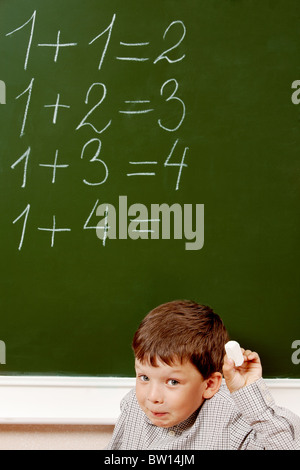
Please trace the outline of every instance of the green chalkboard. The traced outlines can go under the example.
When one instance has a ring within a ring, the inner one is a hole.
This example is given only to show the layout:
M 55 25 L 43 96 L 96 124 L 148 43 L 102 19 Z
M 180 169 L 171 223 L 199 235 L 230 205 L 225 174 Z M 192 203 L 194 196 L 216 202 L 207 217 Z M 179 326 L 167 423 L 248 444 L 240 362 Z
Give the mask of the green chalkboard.
M 109 376 L 133 376 L 131 340 L 136 327 L 149 310 L 166 301 L 185 298 L 209 305 L 223 318 L 232 338 L 261 354 L 265 377 L 300 377 L 300 345 L 299 234 L 300 92 L 300 4 L 298 0 L 127 0 L 0 0 L 0 154 L 0 248 L 1 252 L 0 297 L 0 339 L 6 346 L 6 359 L 0 367 L 1 374 L 23 374 Z

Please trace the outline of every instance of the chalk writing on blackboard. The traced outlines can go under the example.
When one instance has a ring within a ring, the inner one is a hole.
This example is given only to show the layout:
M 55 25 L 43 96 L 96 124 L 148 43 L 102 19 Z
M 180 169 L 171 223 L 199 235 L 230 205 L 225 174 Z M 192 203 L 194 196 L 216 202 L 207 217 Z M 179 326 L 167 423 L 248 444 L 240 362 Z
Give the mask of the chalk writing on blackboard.
M 89 88 L 87 93 L 86 95 L 85 104 L 89 104 L 89 97 L 91 92 L 95 86 L 100 86 L 101 89 L 99 93 L 100 99 L 88 112 L 84 117 L 76 129 L 77 130 L 84 126 L 90 126 L 97 134 L 101 134 L 102 133 L 110 126 L 112 121 L 110 120 L 102 129 L 98 130 L 92 123 L 88 122 L 86 122 L 89 117 L 98 107 L 100 107 L 106 96 L 107 92 L 107 90 L 105 84 L 101 83 L 93 83 Z
M 7 32 L 6 36 L 14 35 L 13 34 L 21 30 L 29 24 L 31 23 L 31 28 L 28 43 L 25 60 L 24 66 L 24 70 L 27 70 L 29 58 L 30 53 L 32 44 L 33 37 L 35 26 L 36 16 L 36 12 L 35 10 L 32 16 L 31 16 L 29 20 L 24 23 L 23 25 L 8 33 Z
M 20 241 L 18 248 L 20 251 L 22 248 L 23 244 L 26 230 L 27 222 L 30 210 L 30 204 L 28 204 L 24 210 L 13 222 L 13 224 L 14 224 L 20 220 L 24 215 L 24 221 L 23 223 L 21 236 Z
M 26 102 L 24 113 L 23 117 L 21 130 L 20 135 L 20 137 L 23 137 L 25 134 L 25 130 L 28 114 L 29 109 L 31 100 L 32 93 L 34 82 L 34 78 L 32 78 L 28 87 L 15 98 L 18 99 L 27 94 L 28 92 L 28 96 Z
M 55 124 L 57 123 L 58 113 L 59 108 L 63 108 L 70 109 L 70 107 L 69 105 L 61 104 L 60 101 L 60 94 L 57 94 L 56 104 L 46 105 L 43 106 L 46 108 L 54 108 L 53 117 L 52 121 L 54 125 Z
M 42 228 L 38 227 L 38 230 L 43 231 L 50 232 L 51 234 L 51 247 L 55 246 L 54 245 L 55 239 L 55 234 L 58 232 L 69 232 L 72 230 L 69 228 L 57 228 L 56 223 L 56 219 L 54 214 L 53 218 L 53 222 L 52 226 L 44 228 Z
M 183 49 L 188 28 L 182 20 L 170 21 L 164 31 L 158 32 L 162 44 L 152 58 L 150 52 L 151 37 L 140 38 L 136 41 L 118 40 L 119 54 L 112 54 L 112 60 L 127 62 L 129 67 L 136 63 L 135 67 L 143 67 L 143 63 L 151 63 L 155 70 L 161 61 L 166 61 L 172 68 L 171 77 L 162 79 L 155 91 L 161 106 L 156 106 L 147 94 L 137 96 L 134 89 L 117 106 L 108 108 L 107 103 L 111 98 L 109 81 L 91 81 L 80 94 L 76 95 L 77 103 L 72 103 L 64 99 L 64 90 L 54 90 L 53 101 L 43 101 L 43 88 L 40 84 L 42 77 L 34 76 L 29 77 L 33 55 L 39 52 L 55 68 L 68 57 L 72 49 L 76 55 L 79 46 L 96 53 L 95 65 L 96 73 L 104 68 L 118 24 L 118 15 L 114 12 L 107 23 L 99 27 L 99 33 L 84 44 L 77 41 L 76 34 L 69 31 L 66 38 L 62 27 L 53 31 L 53 40 L 45 40 L 37 35 L 38 10 L 34 10 L 33 14 L 6 34 L 10 41 L 18 34 L 25 36 L 25 60 L 20 64 L 24 72 L 24 81 L 15 97 L 19 113 L 17 133 L 20 139 L 27 142 L 23 150 L 11 160 L 10 166 L 20 177 L 19 187 L 26 190 L 30 184 L 31 166 L 35 165 L 46 175 L 48 170 L 50 184 L 55 185 L 67 178 L 73 162 L 66 159 L 58 143 L 54 151 L 45 149 L 41 160 L 35 145 L 31 144 L 33 111 L 39 107 L 41 113 L 49 113 L 49 121 L 57 129 L 64 124 L 64 117 L 72 115 L 74 122 L 73 132 L 77 135 L 90 134 L 77 150 L 77 158 L 94 170 L 91 176 L 83 174 L 79 180 L 92 191 L 100 186 L 106 187 L 111 178 L 110 165 L 106 154 L 112 134 L 119 131 L 118 126 L 126 125 L 127 121 L 143 122 L 144 116 L 149 116 L 154 127 L 169 139 L 169 148 L 153 158 L 142 158 L 140 151 L 135 155 L 133 147 L 124 176 L 128 182 L 135 180 L 151 181 L 161 170 L 175 174 L 175 181 L 170 190 L 180 190 L 188 164 L 190 148 L 181 138 L 180 131 L 184 127 L 187 112 L 183 89 L 176 75 L 176 67 L 188 58 Z M 172 239 L 168 220 L 170 211 L 174 208 L 175 220 L 173 239 L 186 239 L 185 250 L 200 250 L 204 242 L 204 204 L 195 204 L 196 230 L 192 231 L 193 211 L 189 204 L 165 206 L 159 217 L 156 205 L 151 205 L 150 215 L 144 204 L 133 204 L 122 214 L 125 196 L 120 196 L 119 216 L 123 222 L 117 229 L 114 216 L 117 212 L 113 206 L 96 198 L 86 212 L 86 219 L 78 222 L 84 230 L 94 230 L 105 247 L 109 239 Z M 36 226 L 36 231 L 48 233 L 50 248 L 54 247 L 65 232 L 72 232 L 72 228 L 59 219 L 53 212 L 49 217 L 49 223 Z M 28 224 L 32 223 L 30 215 L 34 205 L 26 200 L 23 207 L 16 209 L 12 222 L 20 231 L 18 250 L 22 250 L 26 239 Z M 133 219 L 134 209 L 139 207 L 143 213 L 142 217 Z M 110 110 L 101 117 L 103 107 Z M 100 215 L 105 217 L 99 222 Z M 163 43 L 168 40 L 168 47 Z M 73 114 L 74 107 L 78 114 Z
M 77 43 L 60 43 L 60 39 L 61 31 L 58 31 L 57 36 L 57 42 L 52 44 L 53 43 L 43 44 L 38 44 L 39 47 L 46 47 L 55 48 L 54 61 L 55 62 L 57 62 L 58 57 L 60 50 L 60 48 L 72 47 L 77 46 Z
M 28 148 L 20 158 L 10 166 L 13 170 L 18 164 L 24 160 L 24 165 L 23 178 L 21 188 L 25 188 L 26 187 L 27 177 L 27 170 L 29 158 L 31 152 L 31 148 L 29 146 Z
M 113 26 L 116 18 L 116 14 L 114 14 L 112 18 L 112 20 L 109 26 L 103 31 L 89 42 L 89 45 L 93 44 L 93 43 L 103 35 L 106 33 L 108 33 L 107 35 L 107 39 L 101 56 L 98 68 L 100 70 L 102 66 L 103 61 L 108 47 L 111 37 Z
M 56 173 L 57 169 L 64 168 L 68 168 L 69 166 L 69 164 L 57 164 L 58 156 L 58 150 L 56 150 L 55 154 L 54 163 L 52 164 L 39 164 L 39 166 L 43 167 L 47 167 L 52 169 L 52 183 L 53 185 L 56 181 Z

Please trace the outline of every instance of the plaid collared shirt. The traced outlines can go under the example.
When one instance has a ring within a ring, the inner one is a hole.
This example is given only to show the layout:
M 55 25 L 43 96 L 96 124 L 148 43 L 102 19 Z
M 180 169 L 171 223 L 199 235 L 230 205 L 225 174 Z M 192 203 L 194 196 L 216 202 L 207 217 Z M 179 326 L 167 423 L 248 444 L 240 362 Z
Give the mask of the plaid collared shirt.
M 121 414 L 117 422 L 110 442 L 106 448 L 108 450 L 148 450 L 202 450 L 231 450 L 246 449 L 261 450 L 265 449 L 300 450 L 300 418 L 289 410 L 276 406 L 272 397 L 263 379 L 259 379 L 258 381 L 231 394 L 224 383 L 219 390 L 211 399 L 205 401 L 199 410 L 197 411 L 185 421 L 171 428 L 165 428 L 154 426 L 138 405 L 134 388 L 124 397 L 121 403 Z

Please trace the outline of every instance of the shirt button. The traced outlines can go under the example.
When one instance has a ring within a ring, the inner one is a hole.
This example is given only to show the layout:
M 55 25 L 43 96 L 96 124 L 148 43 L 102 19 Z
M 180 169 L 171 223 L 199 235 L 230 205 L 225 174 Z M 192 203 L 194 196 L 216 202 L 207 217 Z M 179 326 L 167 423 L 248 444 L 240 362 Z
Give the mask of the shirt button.
M 168 432 L 168 435 L 173 437 L 174 435 L 175 437 L 175 431 L 171 430 Z

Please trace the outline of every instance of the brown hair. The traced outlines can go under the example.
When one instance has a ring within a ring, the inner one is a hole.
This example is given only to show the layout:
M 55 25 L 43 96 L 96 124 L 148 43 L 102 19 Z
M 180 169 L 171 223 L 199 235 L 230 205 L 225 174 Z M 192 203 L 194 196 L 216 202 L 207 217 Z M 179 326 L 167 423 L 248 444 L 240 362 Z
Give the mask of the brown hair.
M 224 346 L 228 338 L 228 334 L 220 317 L 209 307 L 191 301 L 177 300 L 160 305 L 151 311 L 142 321 L 133 338 L 132 347 L 136 357 L 140 362 L 148 361 L 153 367 L 157 365 L 157 359 L 169 365 L 178 359 L 181 363 L 188 361 L 195 365 L 205 380 L 214 372 L 222 372 L 224 353 Z

